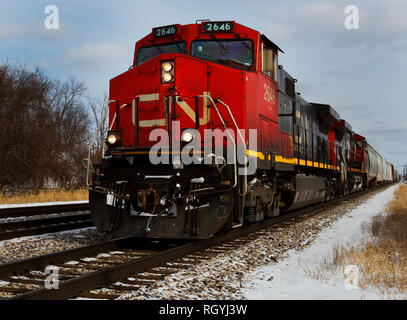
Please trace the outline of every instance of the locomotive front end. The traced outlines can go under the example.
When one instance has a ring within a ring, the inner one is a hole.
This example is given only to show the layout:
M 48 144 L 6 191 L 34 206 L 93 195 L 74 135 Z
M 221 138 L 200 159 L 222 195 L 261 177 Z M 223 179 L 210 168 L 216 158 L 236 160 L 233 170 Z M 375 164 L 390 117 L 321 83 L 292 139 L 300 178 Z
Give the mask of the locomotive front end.
M 107 148 L 101 163 L 94 166 L 90 195 L 91 215 L 99 231 L 118 235 L 155 238 L 207 238 L 220 230 L 230 228 L 235 224 L 243 222 L 234 213 L 234 200 L 239 182 L 237 160 L 240 145 L 244 145 L 244 137 L 240 140 L 225 127 L 244 123 L 243 103 L 244 99 L 245 71 L 250 69 L 253 58 L 253 44 L 248 40 L 238 41 L 234 38 L 222 48 L 220 43 L 199 39 L 202 29 L 200 24 L 183 27 L 177 25 L 155 28 L 151 34 L 137 42 L 133 66 L 129 70 L 110 80 L 109 107 L 109 128 L 106 141 Z M 214 50 L 228 52 L 233 56 L 246 54 L 251 64 L 237 60 L 221 64 L 215 58 L 201 59 L 205 55 L 213 55 Z M 246 153 L 244 147 L 239 153 Z M 232 161 L 226 161 L 231 154 Z M 232 28 L 232 23 L 224 26 Z M 235 109 L 229 107 L 231 101 Z M 237 66 L 230 68 L 230 64 Z M 226 79 L 227 87 L 223 83 Z

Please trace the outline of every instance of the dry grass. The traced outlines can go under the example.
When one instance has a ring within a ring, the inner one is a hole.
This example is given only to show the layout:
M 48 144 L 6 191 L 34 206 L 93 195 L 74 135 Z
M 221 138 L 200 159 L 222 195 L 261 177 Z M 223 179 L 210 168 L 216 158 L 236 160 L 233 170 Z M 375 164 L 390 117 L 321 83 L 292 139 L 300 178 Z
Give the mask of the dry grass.
M 29 203 L 44 202 L 67 201 L 73 201 L 88 200 L 88 190 L 84 189 L 78 190 L 57 190 L 47 191 L 43 190 L 36 193 L 27 193 L 22 195 L 12 196 L 8 197 L 0 194 L 0 204 L 8 204 Z
M 405 298 L 407 291 L 407 185 L 403 185 L 395 191 L 395 199 L 389 203 L 385 214 L 374 217 L 370 223 L 365 227 L 371 233 L 372 237 L 367 242 L 356 247 L 344 246 L 336 246 L 331 264 L 344 271 L 346 266 L 351 265 L 357 266 L 359 270 L 359 287 L 366 288 L 370 285 L 376 286 L 383 296 L 387 298 Z
M 306 264 L 305 263 L 301 263 L 299 264 L 302 269 L 303 269 L 304 273 L 308 275 L 311 278 L 317 280 L 325 281 L 329 281 L 331 278 L 331 274 L 327 267 L 328 266 L 323 263 L 321 263 L 319 267 L 311 268 Z

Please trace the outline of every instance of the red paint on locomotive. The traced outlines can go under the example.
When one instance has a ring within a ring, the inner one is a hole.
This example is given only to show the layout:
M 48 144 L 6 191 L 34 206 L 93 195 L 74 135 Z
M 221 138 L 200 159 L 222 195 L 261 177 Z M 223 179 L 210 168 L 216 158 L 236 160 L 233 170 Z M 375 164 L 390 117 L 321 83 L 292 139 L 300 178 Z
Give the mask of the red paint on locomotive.
M 219 33 L 203 33 L 201 24 L 177 25 L 177 33 L 168 37 L 156 37 L 151 33 L 136 43 L 133 67 L 110 81 L 110 101 L 109 122 L 110 130 L 120 130 L 122 135 L 122 148 L 150 147 L 157 142 L 149 140 L 149 134 L 155 127 L 171 131 L 172 120 L 180 121 L 181 129 L 197 127 L 204 138 L 203 129 L 224 129 L 219 118 L 207 99 L 199 99 L 199 106 L 195 109 L 195 96 L 210 95 L 213 99 L 220 98 L 230 107 L 239 128 L 245 130 L 247 135 L 248 129 L 258 129 L 258 150 L 274 151 L 287 157 L 292 157 L 293 151 L 287 134 L 282 134 L 278 128 L 278 91 L 277 78 L 262 73 L 262 38 L 261 33 L 234 22 L 233 32 Z M 235 65 L 232 61 L 227 65 L 214 61 L 205 60 L 191 55 L 191 46 L 194 41 L 209 41 L 214 39 L 235 40 L 245 40 L 251 43 L 252 58 L 253 64 L 247 67 Z M 162 54 L 137 64 L 140 49 L 151 46 L 175 43 L 185 43 L 185 53 L 172 53 Z M 174 82 L 169 84 L 161 82 L 161 65 L 162 61 L 172 61 L 174 65 Z M 180 101 L 173 101 L 169 115 L 164 108 L 164 99 L 178 95 Z M 228 113 L 224 111 L 223 116 L 228 128 L 234 129 L 234 124 Z M 139 122 L 137 142 L 135 131 L 135 117 Z M 278 53 L 275 49 L 274 54 L 276 68 Z M 137 105 L 132 101 L 138 97 Z M 197 108 L 199 113 L 198 118 L 195 113 Z M 283 149 L 281 141 L 286 141 Z

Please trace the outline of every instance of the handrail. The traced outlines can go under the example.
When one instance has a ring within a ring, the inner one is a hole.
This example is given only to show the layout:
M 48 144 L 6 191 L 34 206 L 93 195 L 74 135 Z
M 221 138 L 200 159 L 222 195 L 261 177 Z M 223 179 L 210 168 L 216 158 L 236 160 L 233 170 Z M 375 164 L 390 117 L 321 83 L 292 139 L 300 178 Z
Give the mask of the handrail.
M 216 100 L 222 104 L 227 108 L 232 120 L 241 139 L 244 145 L 246 146 L 245 140 L 244 139 L 239 129 L 232 113 L 228 105 L 219 99 L 214 99 Z
M 227 133 L 229 137 L 232 141 L 234 145 L 234 156 L 235 160 L 234 167 L 234 185 L 231 187 L 234 188 L 237 186 L 238 179 L 237 176 L 237 153 L 236 151 L 237 145 L 234 139 L 230 133 L 228 128 L 227 128 L 226 124 L 223 119 L 223 118 L 218 109 L 214 101 L 211 96 L 207 95 L 199 95 L 198 97 L 204 98 L 208 98 L 214 106 L 220 120 L 221 120 L 222 124 L 226 130 Z
M 244 139 L 239 129 L 232 113 L 228 105 L 219 99 L 215 99 L 226 107 L 232 120 L 241 139 L 243 144 L 246 148 L 246 144 Z M 244 196 L 248 193 L 247 180 L 247 165 L 246 167 L 247 160 L 246 153 L 245 156 L 245 160 L 244 164 L 245 174 L 245 179 L 244 190 L 243 194 L 239 194 L 242 196 Z
M 234 187 L 236 187 L 237 183 L 237 145 L 235 141 L 231 136 L 227 127 L 214 101 L 211 96 L 207 95 L 200 95 L 197 97 L 208 98 L 212 102 L 219 117 L 229 136 L 232 140 L 235 146 L 235 164 L 234 168 L 235 174 L 235 182 L 233 186 Z M 246 144 L 233 115 L 228 105 L 219 99 L 215 99 L 226 107 L 239 135 L 244 145 L 246 151 Z M 243 196 L 247 195 L 248 191 L 247 182 L 247 169 L 246 162 L 248 161 L 245 161 L 244 166 L 245 172 L 245 176 L 244 191 L 242 194 L 239 192 L 240 196 L 244 197 Z M 245 156 L 245 160 L 247 160 L 246 153 Z

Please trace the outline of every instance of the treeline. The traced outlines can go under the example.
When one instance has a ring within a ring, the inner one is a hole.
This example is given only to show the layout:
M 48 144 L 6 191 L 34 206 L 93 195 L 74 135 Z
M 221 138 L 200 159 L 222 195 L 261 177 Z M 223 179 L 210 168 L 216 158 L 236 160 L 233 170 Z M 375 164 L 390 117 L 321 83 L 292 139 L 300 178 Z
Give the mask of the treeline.
M 92 133 L 96 124 L 92 111 L 95 107 L 96 100 L 88 99 L 85 84 L 72 78 L 63 82 L 51 78 L 38 68 L 33 70 L 21 65 L 12 65 L 7 62 L 0 65 L 0 184 L 1 192 L 5 194 L 21 192 L 27 190 L 36 190 L 51 187 L 59 187 L 72 188 L 84 186 L 86 173 L 83 167 L 82 160 L 86 157 Z

